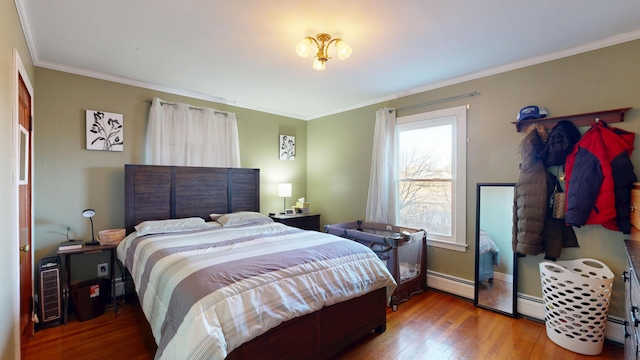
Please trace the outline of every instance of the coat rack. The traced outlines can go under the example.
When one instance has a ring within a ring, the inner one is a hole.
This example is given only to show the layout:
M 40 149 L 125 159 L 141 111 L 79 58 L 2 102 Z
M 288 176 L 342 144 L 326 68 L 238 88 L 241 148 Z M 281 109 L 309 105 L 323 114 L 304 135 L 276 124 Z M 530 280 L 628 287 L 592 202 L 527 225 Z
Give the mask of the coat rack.
M 585 126 L 590 126 L 598 119 L 608 124 L 624 121 L 624 115 L 627 110 L 631 109 L 631 107 L 623 108 L 603 111 L 565 116 L 527 120 L 512 122 L 516 126 L 517 132 L 522 132 L 526 129 L 528 125 L 535 124 L 542 124 L 546 129 L 551 130 L 560 120 L 570 120 L 576 127 Z

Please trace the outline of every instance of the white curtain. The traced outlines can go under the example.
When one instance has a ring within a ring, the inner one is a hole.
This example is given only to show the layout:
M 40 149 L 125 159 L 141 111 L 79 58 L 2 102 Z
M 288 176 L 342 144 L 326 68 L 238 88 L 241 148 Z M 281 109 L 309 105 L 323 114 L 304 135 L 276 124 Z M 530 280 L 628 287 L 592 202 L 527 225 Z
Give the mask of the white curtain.
M 218 167 L 240 167 L 240 153 L 236 118 L 234 113 L 218 111 L 213 109 L 196 107 L 185 104 L 163 101 L 157 97 L 153 99 L 150 111 L 146 137 L 146 163 L 152 165 L 195 166 Z
M 395 130 L 396 120 L 395 111 L 388 108 L 384 108 L 376 111 L 376 122 L 375 127 L 370 178 L 365 221 L 396 224 L 396 205 L 398 193 L 395 140 L 396 140 Z

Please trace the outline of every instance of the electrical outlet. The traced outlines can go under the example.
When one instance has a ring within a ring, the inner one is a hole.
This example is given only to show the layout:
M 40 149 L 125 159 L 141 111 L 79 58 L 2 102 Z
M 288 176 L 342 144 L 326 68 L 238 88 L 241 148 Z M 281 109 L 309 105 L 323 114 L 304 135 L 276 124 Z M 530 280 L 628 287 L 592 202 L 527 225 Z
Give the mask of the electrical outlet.
M 386 230 L 391 231 L 392 231 L 393 228 L 392 225 L 386 225 Z
M 102 263 L 97 265 L 97 271 L 98 277 L 104 276 L 108 276 L 109 274 L 109 267 L 108 263 Z

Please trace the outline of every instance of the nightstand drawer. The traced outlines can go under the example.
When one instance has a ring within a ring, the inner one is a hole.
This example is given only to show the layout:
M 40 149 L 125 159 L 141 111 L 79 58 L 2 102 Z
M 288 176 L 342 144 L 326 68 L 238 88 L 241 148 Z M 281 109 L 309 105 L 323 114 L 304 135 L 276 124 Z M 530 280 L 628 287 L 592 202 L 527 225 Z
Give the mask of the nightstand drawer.
M 289 226 L 296 227 L 301 229 L 308 230 L 321 231 L 320 224 L 320 214 L 299 214 L 295 215 L 276 215 L 270 216 L 275 222 L 279 222 Z

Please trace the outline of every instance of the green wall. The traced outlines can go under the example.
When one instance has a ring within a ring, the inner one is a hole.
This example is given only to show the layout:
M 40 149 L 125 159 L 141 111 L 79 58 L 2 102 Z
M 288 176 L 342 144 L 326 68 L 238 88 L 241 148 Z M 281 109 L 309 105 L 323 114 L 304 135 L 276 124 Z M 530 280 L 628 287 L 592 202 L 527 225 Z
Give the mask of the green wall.
M 8 316 L 0 322 L 0 359 L 20 359 L 19 334 L 19 308 L 18 304 L 19 284 L 18 264 L 19 260 L 17 225 L 17 192 L 15 158 L 17 124 L 13 112 L 13 107 L 16 102 L 17 95 L 14 91 L 14 85 L 16 76 L 14 72 L 14 49 L 16 50 L 26 71 L 29 80 L 34 86 L 34 70 L 30 53 L 20 23 L 14 1 L 8 0 L 0 0 L 0 169 L 4 169 L 0 178 L 0 231 L 3 235 L 0 239 L 0 270 L 4 291 L 0 291 L 0 306 Z
M 376 110 L 383 107 L 400 108 L 478 91 L 479 96 L 399 112 L 398 116 L 468 104 L 467 191 L 467 252 L 459 252 L 430 246 L 428 250 L 428 270 L 472 281 L 474 274 L 476 184 L 480 182 L 516 182 L 519 174 L 518 147 L 524 133 L 517 133 L 513 123 L 520 108 L 532 104 L 540 104 L 550 111 L 550 116 L 572 115 L 628 107 L 634 107 L 626 113 L 625 121 L 613 125 L 629 131 L 640 132 L 640 41 L 634 41 L 594 51 L 433 90 L 374 105 L 313 120 L 308 124 L 308 191 L 313 211 L 321 212 L 323 224 L 364 219 L 372 149 L 372 141 Z M 623 234 L 606 230 L 600 226 L 586 226 L 575 231 L 581 248 L 564 249 L 562 259 L 592 257 L 603 261 L 618 275 L 622 273 L 626 262 L 624 253 Z M 538 265 L 544 255 L 524 257 L 519 263 L 518 292 L 541 297 Z M 624 284 L 617 275 L 614 284 L 610 314 L 624 318 Z M 631 156 L 635 167 L 640 169 L 640 150 Z
M 124 227 L 124 163 L 144 163 L 144 140 L 150 104 L 147 100 L 157 96 L 164 100 L 236 112 L 237 117 L 242 167 L 261 168 L 261 211 L 265 213 L 282 211 L 282 198 L 277 197 L 277 183 L 290 181 L 293 185 L 293 198 L 305 197 L 307 184 L 306 141 L 307 122 L 190 98 L 183 97 L 116 83 L 37 67 L 35 73 L 36 80 L 35 117 L 35 188 L 34 192 L 35 250 L 36 259 L 55 254 L 58 244 L 64 240 L 67 226 L 71 228 L 70 237 L 85 240 L 92 238 L 89 220 L 81 216 L 82 210 L 89 207 L 97 211 L 93 219 L 96 235 L 99 230 Z M 124 114 L 124 152 L 86 151 L 85 136 L 85 113 L 87 109 Z M 96 264 L 107 261 L 107 254 L 93 254 L 73 259 L 72 282 L 96 278 Z M 291 161 L 278 160 L 279 134 L 296 136 L 297 159 Z

